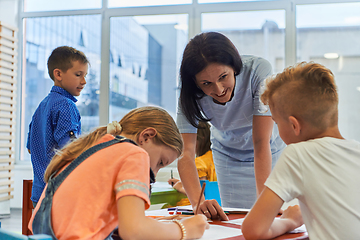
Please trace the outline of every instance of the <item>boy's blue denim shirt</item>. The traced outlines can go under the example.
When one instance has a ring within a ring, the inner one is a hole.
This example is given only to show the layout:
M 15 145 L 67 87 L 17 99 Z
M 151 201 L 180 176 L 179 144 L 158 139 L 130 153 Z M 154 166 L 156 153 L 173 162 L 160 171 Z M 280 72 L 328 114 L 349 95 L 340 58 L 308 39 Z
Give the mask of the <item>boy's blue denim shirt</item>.
M 31 160 L 33 167 L 34 176 L 31 200 L 37 203 L 45 186 L 44 177 L 44 173 L 48 165 L 55 153 L 55 149 L 59 149 L 65 145 L 70 140 L 70 136 L 73 135 L 77 136 L 81 134 L 81 119 L 79 111 L 76 106 L 77 99 L 68 92 L 62 88 L 57 86 L 53 86 L 49 94 L 40 103 L 33 116 L 29 128 L 27 147 L 31 152 Z

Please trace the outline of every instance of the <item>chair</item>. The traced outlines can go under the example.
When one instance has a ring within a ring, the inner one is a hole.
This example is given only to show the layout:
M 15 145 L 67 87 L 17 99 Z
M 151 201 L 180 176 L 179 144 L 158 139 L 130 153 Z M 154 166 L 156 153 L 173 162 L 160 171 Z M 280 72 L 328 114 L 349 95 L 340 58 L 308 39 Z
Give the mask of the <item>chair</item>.
M 31 235 L 32 233 L 28 228 L 28 224 L 30 220 L 32 213 L 33 209 L 33 205 L 31 199 L 31 194 L 33 181 L 24 179 L 23 182 L 23 198 L 22 217 L 22 234 L 25 235 Z
M 13 232 L 0 228 L 0 239 L 3 240 L 52 240 L 52 237 L 48 235 L 42 234 L 33 235 L 29 236 L 23 235 Z

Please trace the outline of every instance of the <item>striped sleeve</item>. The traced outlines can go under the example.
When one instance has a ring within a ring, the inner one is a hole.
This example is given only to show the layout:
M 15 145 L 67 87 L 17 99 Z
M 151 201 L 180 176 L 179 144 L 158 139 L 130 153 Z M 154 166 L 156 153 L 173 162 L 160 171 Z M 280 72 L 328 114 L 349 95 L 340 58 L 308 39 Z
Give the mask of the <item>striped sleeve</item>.
M 136 196 L 144 200 L 145 204 L 145 209 L 148 209 L 150 206 L 150 201 L 149 197 L 150 191 L 149 192 L 150 180 L 150 162 L 148 154 L 144 151 L 138 147 L 138 152 L 130 154 L 123 159 L 122 162 L 119 173 L 118 173 L 115 184 L 114 189 L 116 196 L 116 201 L 122 197 L 127 196 Z

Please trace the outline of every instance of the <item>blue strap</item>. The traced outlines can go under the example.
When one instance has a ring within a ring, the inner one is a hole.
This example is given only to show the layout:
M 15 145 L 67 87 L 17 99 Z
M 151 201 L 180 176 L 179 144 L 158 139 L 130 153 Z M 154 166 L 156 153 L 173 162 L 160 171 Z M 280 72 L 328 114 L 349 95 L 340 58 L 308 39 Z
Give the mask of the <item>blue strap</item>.
M 50 185 L 52 190 L 53 188 L 53 194 L 69 174 L 79 165 L 86 159 L 96 152 L 114 144 L 124 142 L 129 142 L 134 144 L 137 145 L 135 142 L 122 136 L 116 136 L 114 139 L 106 142 L 101 143 L 92 147 L 88 149 L 84 152 L 82 153 L 74 160 L 60 173 L 55 177 L 54 176 L 56 175 L 57 171 L 52 174 L 49 179 L 48 184 L 48 189 Z

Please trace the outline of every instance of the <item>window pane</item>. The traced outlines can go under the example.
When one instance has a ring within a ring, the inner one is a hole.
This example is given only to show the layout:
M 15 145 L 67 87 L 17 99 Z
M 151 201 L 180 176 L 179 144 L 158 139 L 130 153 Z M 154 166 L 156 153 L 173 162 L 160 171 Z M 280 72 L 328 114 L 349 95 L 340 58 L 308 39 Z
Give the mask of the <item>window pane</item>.
M 275 1 L 273 0 L 198 0 L 199 3 L 219 3 L 234 2 L 247 2 L 262 1 Z
M 187 4 L 191 4 L 192 2 L 192 0 L 171 0 L 173 1 L 165 0 L 120 0 L 122 1 L 116 0 L 109 0 L 108 2 L 108 6 L 109 8 L 122 7 L 130 7 L 149 6 L 153 6 L 170 5 Z
M 202 14 L 202 31 L 217 31 L 222 33 L 228 37 L 232 41 L 239 51 L 240 55 L 254 55 L 267 59 L 272 65 L 274 72 L 282 71 L 284 67 L 285 45 L 285 10 L 270 10 L 268 11 L 258 11 L 215 13 L 210 13 Z
M 22 93 L 21 134 L 21 160 L 29 160 L 30 158 L 26 148 L 28 129 L 32 116 L 39 104 L 49 92 L 54 83 L 50 78 L 48 74 L 47 63 L 48 58 L 54 48 L 65 45 L 73 47 L 84 52 L 91 64 L 86 79 L 87 83 L 76 103 L 81 114 L 82 132 L 86 132 L 99 125 L 98 108 L 98 98 L 100 75 L 100 57 L 101 15 L 83 15 L 79 16 L 50 17 L 40 18 L 28 18 L 24 20 L 25 50 L 24 48 L 25 60 L 23 68 L 25 79 L 22 80 Z
M 90 9 L 97 9 L 102 7 L 102 0 L 75 0 L 77 1 L 69 0 L 64 0 L 60 1 L 56 0 L 24 0 L 24 11 L 26 12 L 43 11 L 54 11 L 69 10 Z
M 339 127 L 342 135 L 346 138 L 360 141 L 360 128 L 358 127 L 360 120 L 360 107 L 358 103 L 360 102 L 360 46 L 359 42 L 360 36 L 360 3 L 342 3 L 339 4 L 300 5 L 296 7 L 297 38 L 297 55 L 298 61 L 314 61 L 324 65 L 330 69 L 334 73 L 339 95 Z
M 110 121 L 115 120 L 120 120 L 125 113 L 134 108 L 146 105 L 153 105 L 163 107 L 173 116 L 175 116 L 177 104 L 177 89 L 178 71 L 183 50 L 188 40 L 187 19 L 187 15 L 158 15 L 156 16 L 113 17 L 110 22 L 110 117 Z

